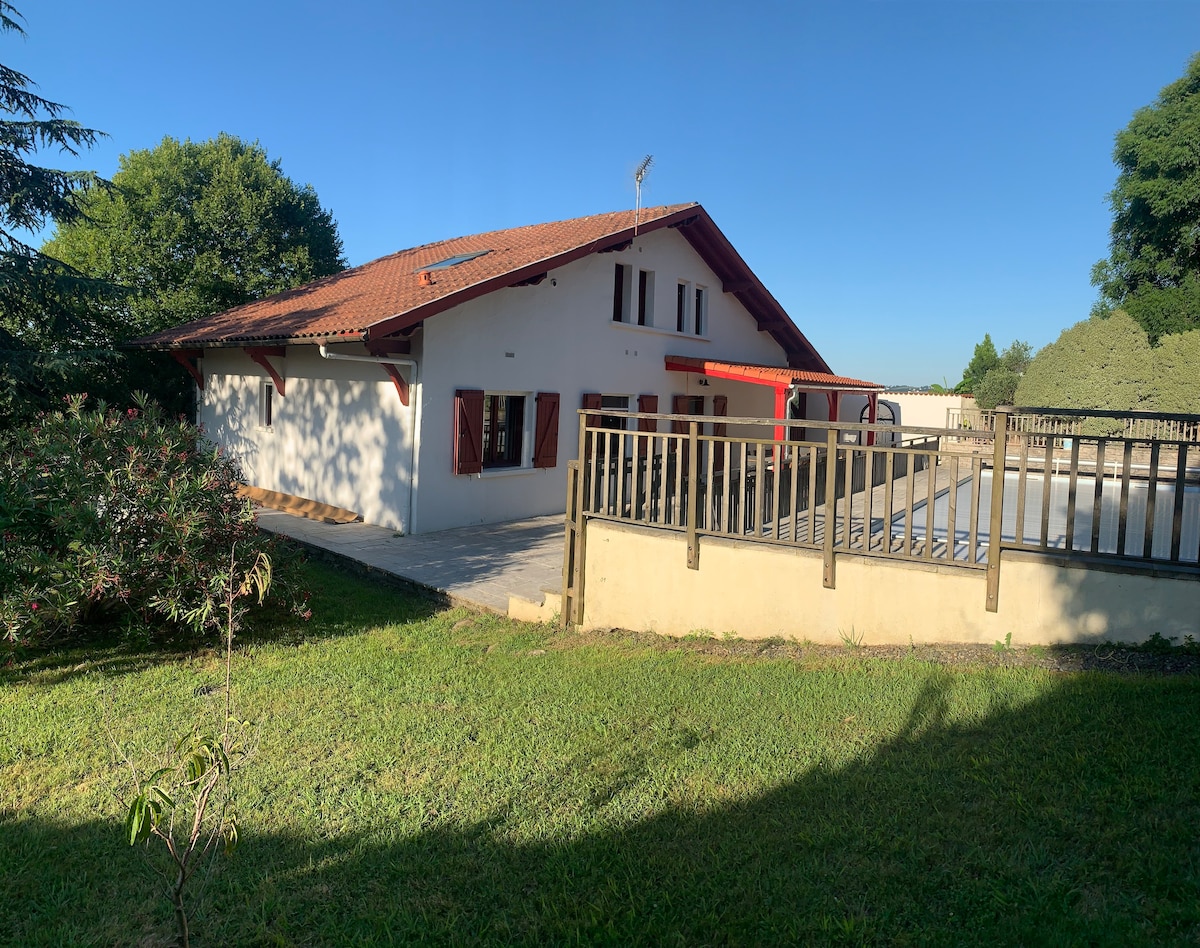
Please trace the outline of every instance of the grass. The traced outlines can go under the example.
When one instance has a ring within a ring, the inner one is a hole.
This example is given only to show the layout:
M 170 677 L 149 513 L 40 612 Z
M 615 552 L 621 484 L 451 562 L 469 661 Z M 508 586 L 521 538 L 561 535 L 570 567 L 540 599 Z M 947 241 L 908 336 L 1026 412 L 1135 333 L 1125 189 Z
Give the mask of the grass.
M 259 750 L 238 778 L 243 844 L 210 880 L 192 928 L 198 945 L 867 943 L 1127 945 L 1194 942 L 1200 935 L 1200 679 L 1064 674 L 1017 668 L 946 669 L 912 660 L 884 662 L 850 652 L 812 662 L 746 657 L 728 659 L 647 644 L 643 638 L 559 639 L 550 629 L 431 606 L 314 565 L 314 620 L 307 629 L 275 641 L 249 641 L 234 659 L 235 702 L 258 725 Z M 172 919 L 140 852 L 122 844 L 121 816 L 110 792 L 121 778 L 105 733 L 105 720 L 143 758 L 218 705 L 219 655 L 132 654 L 115 647 L 32 657 L 0 678 L 0 944 L 162 944 L 170 941 Z

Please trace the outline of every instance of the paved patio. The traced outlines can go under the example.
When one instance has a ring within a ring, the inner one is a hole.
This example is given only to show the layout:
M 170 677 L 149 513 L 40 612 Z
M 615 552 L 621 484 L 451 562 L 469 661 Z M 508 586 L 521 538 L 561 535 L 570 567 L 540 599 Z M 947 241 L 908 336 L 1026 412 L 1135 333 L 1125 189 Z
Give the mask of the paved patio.
M 559 611 L 564 537 L 564 522 L 562 514 L 497 524 L 482 525 L 411 536 L 397 535 L 392 529 L 360 523 L 326 524 L 275 510 L 263 508 L 258 511 L 260 527 L 393 575 L 439 593 L 456 602 L 526 620 L 546 621 Z

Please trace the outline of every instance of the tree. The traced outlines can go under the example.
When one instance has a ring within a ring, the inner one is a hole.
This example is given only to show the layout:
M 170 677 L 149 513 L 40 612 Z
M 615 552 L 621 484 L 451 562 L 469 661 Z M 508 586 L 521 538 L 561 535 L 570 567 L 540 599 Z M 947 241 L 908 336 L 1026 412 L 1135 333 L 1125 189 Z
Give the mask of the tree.
M 983 341 L 975 346 L 973 356 L 964 371 L 962 379 L 954 388 L 955 392 L 961 394 L 972 394 L 988 372 L 999 364 L 999 357 L 989 334 L 985 334 Z
M 980 408 L 991 409 L 998 405 L 1011 403 L 1018 384 L 1032 357 L 1032 347 L 1027 343 L 1016 340 L 1001 353 L 997 353 L 989 334 L 985 334 L 983 341 L 975 347 L 974 354 L 954 392 L 960 394 L 973 394 Z
M 86 188 L 94 188 L 102 182 L 93 172 L 56 170 L 34 165 L 27 159 L 43 148 L 53 147 L 74 156 L 83 148 L 90 148 L 103 133 L 84 127 L 75 121 L 61 118 L 67 107 L 31 92 L 35 84 L 23 74 L 0 63 L 0 111 L 15 118 L 0 120 L 0 254 L 36 260 L 39 254 L 16 235 L 19 230 L 38 231 L 52 220 L 66 222 L 79 220 L 82 215 L 79 199 Z M 25 35 L 17 20 L 21 16 L 10 3 L 0 0 L 0 31 Z
M 63 358 L 63 345 L 87 346 L 92 340 L 73 323 L 78 299 L 96 293 L 96 285 L 34 249 L 19 236 L 21 231 L 38 231 L 52 221 L 69 222 L 82 219 L 81 196 L 89 190 L 100 192 L 106 183 L 93 172 L 49 169 L 32 163 L 34 155 L 46 148 L 76 156 L 104 134 L 62 117 L 67 107 L 33 93 L 34 84 L 28 76 L 0 63 L 0 137 L 0 418 L 9 424 L 17 417 L 47 405 L 52 392 L 62 393 L 74 386 L 81 368 L 94 368 L 105 360 L 102 354 L 89 352 L 79 359 Z M 24 35 L 18 11 L 10 4 L 0 0 L 0 33 Z
M 330 213 L 321 207 L 312 186 L 296 186 L 257 142 L 248 143 L 225 133 L 204 143 L 165 138 L 155 149 L 134 151 L 122 156 L 111 189 L 90 188 L 82 203 L 86 217 L 61 225 L 44 250 L 85 274 L 121 286 L 126 292 L 94 316 L 116 342 L 143 335 L 207 315 L 338 272 L 345 267 L 340 239 Z
M 1163 89 L 1154 103 L 1135 112 L 1130 124 L 1117 135 L 1113 158 L 1119 170 L 1116 186 L 1108 197 L 1113 211 L 1109 257 L 1094 266 L 1091 279 L 1102 295 L 1093 313 L 1104 316 L 1120 306 L 1147 331 L 1152 344 L 1164 335 L 1200 327 L 1200 88 L 1200 53 L 1189 62 L 1183 77 Z
M 1131 410 L 1152 410 L 1157 407 L 1150 396 L 1158 352 L 1152 349 L 1146 333 L 1126 312 L 1116 310 L 1109 318 L 1093 317 L 1064 330 L 1057 341 L 1043 348 L 1031 362 L 1016 391 L 1016 403 L 1022 406 L 1124 411 Z M 1200 397 L 1200 381 L 1196 383 L 1196 395 Z

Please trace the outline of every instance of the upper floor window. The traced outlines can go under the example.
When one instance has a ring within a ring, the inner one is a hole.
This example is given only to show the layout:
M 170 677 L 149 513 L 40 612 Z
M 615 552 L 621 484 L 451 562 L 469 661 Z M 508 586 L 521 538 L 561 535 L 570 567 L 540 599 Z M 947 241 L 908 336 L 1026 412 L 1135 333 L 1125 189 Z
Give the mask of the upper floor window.
M 708 293 L 706 287 L 698 286 L 695 289 L 693 316 L 693 331 L 696 336 L 705 335 L 708 327 L 707 310 Z
M 629 265 L 618 263 L 615 266 L 615 276 L 613 302 L 613 321 L 620 322 L 629 322 L 631 275 L 632 269 Z
M 645 270 L 639 270 L 638 297 L 637 324 L 641 326 L 648 326 L 653 325 L 653 310 L 654 272 Z
M 680 333 L 688 333 L 702 336 L 706 334 L 708 329 L 707 318 L 707 303 L 708 297 L 707 288 L 685 281 L 679 281 L 677 285 L 676 314 L 676 331 Z
M 612 318 L 614 322 L 635 323 L 640 326 L 653 326 L 654 293 L 655 275 L 653 271 L 638 269 L 634 278 L 634 266 L 617 263 L 614 270 L 614 282 Z

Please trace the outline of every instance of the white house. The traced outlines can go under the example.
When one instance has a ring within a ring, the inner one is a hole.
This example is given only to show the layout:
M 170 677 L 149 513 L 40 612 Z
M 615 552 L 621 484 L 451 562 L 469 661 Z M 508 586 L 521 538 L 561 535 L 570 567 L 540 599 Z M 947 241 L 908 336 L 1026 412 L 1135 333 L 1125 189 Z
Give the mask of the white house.
M 289 291 L 140 339 L 134 345 L 168 351 L 192 373 L 198 387 L 199 419 L 211 438 L 239 459 L 249 484 L 351 509 L 370 522 L 413 533 L 564 511 L 566 463 L 576 454 L 578 408 L 817 418 L 837 417 L 841 392 L 864 393 L 873 407 L 880 385 L 836 376 L 698 203 L 613 213 L 463 237 L 406 250 Z

